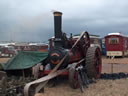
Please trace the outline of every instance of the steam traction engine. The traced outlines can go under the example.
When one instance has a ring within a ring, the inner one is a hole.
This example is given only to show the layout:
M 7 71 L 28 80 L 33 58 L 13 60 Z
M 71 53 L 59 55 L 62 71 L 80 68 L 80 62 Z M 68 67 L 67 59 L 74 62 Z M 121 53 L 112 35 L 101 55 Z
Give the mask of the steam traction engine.
M 44 70 L 48 63 L 49 64 L 51 68 L 50 70 L 45 70 L 41 73 L 44 74 L 48 74 L 47 76 L 40 78 L 40 81 L 38 80 L 37 79 L 38 83 L 42 82 L 47 81 L 58 75 L 65 75 L 69 76 L 69 83 L 72 88 L 76 88 L 80 87 L 81 91 L 83 90 L 83 85 L 87 85 L 89 83 L 89 79 L 87 78 L 99 78 L 101 73 L 101 53 L 99 48 L 97 47 L 90 47 L 90 40 L 88 32 L 82 32 L 80 36 L 75 37 L 71 34 L 70 38 L 68 38 L 66 37 L 66 33 L 62 33 L 61 28 L 61 19 L 62 13 L 60 12 L 54 12 L 54 30 L 55 37 L 52 39 L 50 39 L 50 51 L 46 60 L 44 62 L 46 63 L 43 63 L 44 68 Z M 25 90 L 31 86 L 28 83 L 29 87 L 26 87 L 27 85 L 25 87 L 24 91 L 27 91 Z M 33 84 L 35 83 L 34 81 Z M 40 83 L 39 86 L 41 85 Z
M 63 63 L 61 64 L 60 69 L 66 68 L 69 65 L 73 63 L 78 62 L 83 59 L 84 59 L 81 63 L 76 66 L 81 66 L 86 69 L 85 70 L 87 73 L 88 77 L 93 78 L 98 78 L 100 76 L 101 70 L 101 53 L 98 47 L 90 47 L 90 40 L 88 32 L 84 32 L 79 36 L 76 37 L 71 34 L 70 38 L 68 38 L 66 37 L 66 33 L 62 33 L 61 28 L 61 17 L 62 13 L 60 12 L 54 12 L 54 20 L 55 38 L 52 40 L 50 40 L 50 51 L 48 57 L 48 61 L 50 64 L 51 68 L 53 68 L 60 62 L 63 57 L 67 54 L 67 55 Z M 76 44 L 76 42 L 79 38 L 79 40 Z

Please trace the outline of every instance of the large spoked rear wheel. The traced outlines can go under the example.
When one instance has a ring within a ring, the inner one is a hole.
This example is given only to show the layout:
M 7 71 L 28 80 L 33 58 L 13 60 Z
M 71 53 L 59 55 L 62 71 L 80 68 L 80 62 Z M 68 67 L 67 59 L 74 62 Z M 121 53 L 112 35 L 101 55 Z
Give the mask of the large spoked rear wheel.
M 100 48 L 96 47 L 89 47 L 87 51 L 86 58 L 86 62 L 87 74 L 89 78 L 96 78 L 96 79 L 100 77 L 101 73 L 101 66 L 102 66 L 101 62 L 102 64 L 101 59 L 101 53 Z

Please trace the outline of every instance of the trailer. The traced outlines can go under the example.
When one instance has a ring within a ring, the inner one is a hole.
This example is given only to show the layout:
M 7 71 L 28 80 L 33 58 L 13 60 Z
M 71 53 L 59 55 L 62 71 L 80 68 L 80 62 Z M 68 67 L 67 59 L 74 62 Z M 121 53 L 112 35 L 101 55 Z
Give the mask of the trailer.
M 119 56 L 123 57 L 124 56 L 128 56 L 128 36 L 125 36 L 120 33 L 109 33 L 106 37 L 105 35 L 105 40 L 106 52 L 106 56 L 118 56 L 119 58 Z
M 0 50 L 0 57 L 10 57 L 10 58 L 16 55 L 17 53 L 17 52 L 14 48 L 13 46 L 9 46 L 7 47 L 1 47 Z
M 101 50 L 102 52 L 102 38 L 98 35 L 90 35 L 90 46 L 93 47 L 99 47 Z

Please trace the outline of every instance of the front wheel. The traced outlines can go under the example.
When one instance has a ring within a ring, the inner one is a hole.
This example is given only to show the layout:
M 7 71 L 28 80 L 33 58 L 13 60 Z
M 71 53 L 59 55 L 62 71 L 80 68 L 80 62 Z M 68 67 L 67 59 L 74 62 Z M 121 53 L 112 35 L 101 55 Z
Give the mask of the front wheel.
M 75 67 L 74 66 L 70 68 L 69 71 L 69 83 L 72 89 L 73 88 L 74 89 L 79 88 L 78 76 L 78 72 L 77 72 Z

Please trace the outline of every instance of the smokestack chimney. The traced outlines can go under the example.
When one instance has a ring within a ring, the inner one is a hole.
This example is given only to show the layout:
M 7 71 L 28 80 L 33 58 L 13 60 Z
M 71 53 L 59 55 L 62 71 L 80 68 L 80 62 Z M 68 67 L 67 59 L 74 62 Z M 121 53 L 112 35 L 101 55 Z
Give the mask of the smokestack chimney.
M 62 36 L 61 25 L 61 21 L 62 13 L 61 12 L 57 12 L 57 11 L 53 13 L 54 15 L 54 31 L 55 39 L 54 43 L 55 41 L 55 46 L 61 47 L 62 45 L 62 38 L 61 40 Z

